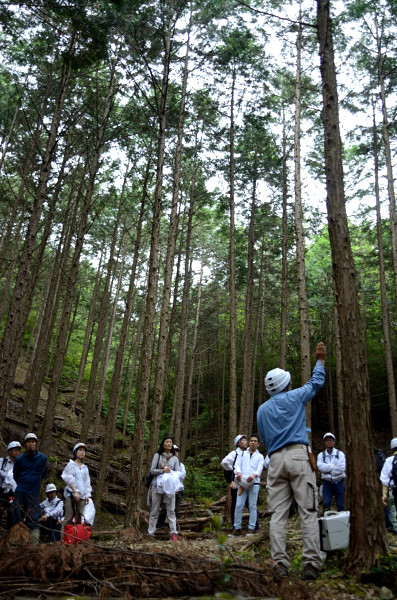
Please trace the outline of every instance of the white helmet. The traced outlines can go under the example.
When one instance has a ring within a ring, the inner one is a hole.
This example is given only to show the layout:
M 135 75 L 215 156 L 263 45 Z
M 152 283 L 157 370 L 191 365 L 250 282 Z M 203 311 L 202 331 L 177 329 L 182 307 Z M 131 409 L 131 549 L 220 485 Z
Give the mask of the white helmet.
M 17 441 L 13 441 L 9 443 L 7 447 L 7 451 L 8 451 L 14 448 L 22 448 L 21 444 Z
M 37 443 L 38 439 L 36 435 L 37 434 L 32 433 L 28 433 L 28 435 L 27 433 L 24 439 L 24 443 L 25 442 L 29 439 L 32 439 L 36 441 Z
M 78 443 L 74 446 L 73 450 L 73 454 L 75 454 L 78 449 L 82 447 L 82 448 L 86 449 L 88 447 L 83 443 Z
M 46 494 L 50 492 L 55 491 L 56 493 L 57 489 L 56 486 L 53 484 L 51 483 L 47 485 L 45 491 Z
M 283 390 L 287 387 L 291 380 L 291 376 L 289 372 L 284 370 L 280 368 L 275 368 L 267 373 L 265 380 L 265 386 L 267 391 L 271 396 Z
M 390 443 L 390 447 L 392 450 L 397 448 L 397 437 L 396 437 L 392 439 Z
M 247 436 L 244 434 L 241 434 L 237 435 L 234 441 L 234 444 L 236 448 L 239 442 L 242 438 L 246 438 L 247 440 Z
M 336 439 L 333 433 L 329 432 L 328 432 L 326 433 L 325 433 L 323 437 L 323 441 L 325 441 L 326 438 L 329 437 L 333 438 L 334 442 Z

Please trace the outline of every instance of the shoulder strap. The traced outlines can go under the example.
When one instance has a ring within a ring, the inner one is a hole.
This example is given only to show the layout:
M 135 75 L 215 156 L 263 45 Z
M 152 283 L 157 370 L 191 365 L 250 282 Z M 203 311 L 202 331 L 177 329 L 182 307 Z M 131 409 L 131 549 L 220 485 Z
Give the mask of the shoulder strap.
M 323 455 L 323 462 L 325 463 L 326 454 L 324 450 Z
M 339 452 L 337 449 L 336 454 L 336 459 L 339 459 Z
M 236 462 L 238 454 L 237 456 L 237 450 L 235 450 L 235 457 L 232 465 L 232 469 L 233 469 Z

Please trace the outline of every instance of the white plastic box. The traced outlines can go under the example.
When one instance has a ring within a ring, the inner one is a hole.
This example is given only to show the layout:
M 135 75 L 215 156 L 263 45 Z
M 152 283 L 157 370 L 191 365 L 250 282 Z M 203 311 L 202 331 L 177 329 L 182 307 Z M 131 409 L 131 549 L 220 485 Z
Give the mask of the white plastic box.
M 342 511 L 338 512 L 334 511 L 326 511 L 323 517 L 319 518 L 320 539 L 321 549 L 324 551 L 329 551 L 347 548 L 349 544 L 350 522 L 350 511 Z

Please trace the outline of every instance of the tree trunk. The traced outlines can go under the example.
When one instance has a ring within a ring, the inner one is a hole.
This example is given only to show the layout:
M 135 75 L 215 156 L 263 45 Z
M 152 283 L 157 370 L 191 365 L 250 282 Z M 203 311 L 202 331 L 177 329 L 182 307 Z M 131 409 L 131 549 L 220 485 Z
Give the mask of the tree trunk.
M 280 368 L 286 369 L 287 343 L 287 319 L 288 297 L 288 234 L 287 230 L 288 216 L 288 209 L 287 202 L 288 196 L 287 173 L 287 162 L 288 156 L 286 138 L 285 110 L 283 106 L 283 140 L 282 145 L 283 149 L 282 162 L 282 262 L 281 285 L 281 304 L 280 327 Z
M 178 128 L 173 179 L 173 186 L 167 249 L 165 265 L 163 291 L 160 318 L 160 322 L 155 379 L 152 407 L 152 422 L 148 456 L 149 460 L 154 453 L 158 443 L 165 390 L 168 336 L 173 267 L 174 262 L 178 225 L 178 216 L 177 211 L 180 188 L 181 162 L 185 115 L 186 96 L 188 75 L 190 32 L 188 29 L 188 37 L 186 47 L 178 124 Z
M 195 360 L 197 345 L 197 339 L 201 304 L 202 284 L 202 266 L 201 268 L 199 285 L 198 288 L 196 312 L 190 361 L 189 373 L 186 394 L 185 409 L 184 413 L 183 430 L 180 452 L 182 462 L 185 460 L 189 428 L 190 426 L 190 412 L 192 395 Z
M 233 447 L 233 441 L 236 435 L 237 425 L 237 302 L 236 283 L 235 230 L 235 213 L 234 164 L 234 100 L 236 76 L 236 72 L 233 68 L 232 89 L 230 103 L 230 126 L 229 141 L 230 145 L 229 168 L 229 182 L 230 186 L 229 195 L 230 221 L 229 267 L 230 335 L 229 392 L 229 447 Z
M 168 18 L 168 28 L 164 42 L 164 65 L 158 121 L 159 126 L 158 139 L 156 185 L 154 194 L 152 228 L 149 262 L 148 284 L 146 300 L 146 309 L 141 352 L 140 369 L 137 396 L 139 400 L 136 410 L 134 437 L 131 448 L 131 452 L 134 457 L 134 461 L 131 471 L 126 519 L 126 525 L 130 527 L 133 522 L 139 523 L 139 512 L 141 504 L 142 486 L 142 480 L 141 476 L 143 464 L 146 420 L 150 386 L 157 293 L 158 275 L 160 227 L 162 212 L 162 193 L 164 162 L 168 86 L 172 41 L 172 27 L 173 12 L 171 8 Z
M 389 405 L 391 429 L 393 437 L 397 436 L 397 415 L 396 392 L 393 363 L 392 345 L 390 319 L 387 298 L 387 292 L 385 274 L 385 267 L 383 237 L 379 190 L 379 175 L 378 154 L 377 133 L 375 115 L 375 104 L 373 101 L 373 132 L 374 166 L 375 192 L 376 204 L 377 226 L 378 254 L 381 298 L 383 336 L 388 388 Z
M 254 303 L 253 301 L 254 291 L 254 256 L 255 234 L 256 185 L 256 177 L 253 182 L 253 186 L 251 204 L 251 209 L 248 238 L 247 272 L 246 293 L 245 320 L 243 365 L 242 384 L 240 403 L 241 408 L 240 410 L 239 431 L 246 432 L 248 436 L 252 425 L 254 396 L 252 394 L 252 367 L 253 345 Z M 256 165 L 257 157 L 255 154 L 254 161 L 254 172 L 256 172 Z
M 71 72 L 71 61 L 65 61 L 59 87 L 59 92 L 50 127 L 32 208 L 27 231 L 22 250 L 12 299 L 0 346 L 0 420 L 4 421 L 6 414 L 8 401 L 12 387 L 27 316 L 25 307 L 26 293 L 29 289 L 30 277 L 30 269 L 33 259 L 37 235 L 39 231 L 41 214 L 50 176 L 52 163 L 57 143 L 57 136 Z M 73 32 L 69 48 L 69 56 L 73 55 L 75 49 L 77 34 Z
M 303 225 L 303 216 L 301 192 L 301 150 L 300 146 L 301 112 L 301 48 L 302 38 L 301 7 L 299 13 L 299 23 L 297 41 L 297 71 L 295 93 L 295 127 L 294 142 L 295 164 L 295 225 L 297 260 L 298 295 L 299 307 L 300 341 L 301 385 L 303 385 L 310 379 L 311 375 L 310 338 L 309 334 L 308 313 L 308 305 L 306 285 L 305 258 L 305 249 Z M 306 425 L 308 432 L 309 441 L 311 444 L 311 401 L 305 406 L 306 420 Z
M 387 550 L 383 509 L 379 499 L 380 487 L 375 465 L 370 417 L 370 398 L 367 366 L 364 359 L 357 286 L 345 205 L 342 159 L 342 149 L 339 126 L 338 101 L 329 0 L 317 0 L 318 31 L 322 85 L 325 164 L 327 191 L 328 224 L 332 255 L 333 278 L 335 283 L 336 302 L 342 353 L 342 376 L 344 392 L 344 407 L 343 414 L 345 423 L 348 491 L 348 503 L 351 511 L 350 526 L 350 544 L 347 557 L 348 571 L 358 577 L 377 563 L 379 556 L 385 554 Z
M 94 318 L 98 300 L 100 279 L 101 279 L 102 265 L 103 255 L 104 251 L 102 246 L 100 258 L 95 280 L 94 289 L 92 295 L 88 314 L 81 358 L 80 361 L 79 370 L 71 405 L 71 411 L 74 411 L 80 392 L 81 383 L 83 378 L 90 346 L 94 324 Z
M 94 190 L 96 176 L 99 166 L 99 160 L 103 145 L 105 132 L 108 121 L 114 94 L 114 70 L 113 70 L 107 95 L 104 101 L 103 112 L 100 124 L 98 128 L 97 137 L 89 169 L 89 175 L 85 197 L 81 212 L 75 247 L 68 279 L 57 342 L 51 381 L 48 392 L 48 398 L 45 415 L 42 427 L 43 447 L 45 452 L 51 448 L 51 431 L 55 414 L 57 396 L 66 350 L 67 337 L 71 312 L 73 303 L 82 249 L 85 235 L 88 229 L 88 218 L 91 207 Z

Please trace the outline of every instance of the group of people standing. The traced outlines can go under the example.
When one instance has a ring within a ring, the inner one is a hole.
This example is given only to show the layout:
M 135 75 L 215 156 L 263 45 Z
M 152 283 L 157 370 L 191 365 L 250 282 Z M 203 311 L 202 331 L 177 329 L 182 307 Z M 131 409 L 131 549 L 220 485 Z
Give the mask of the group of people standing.
M 48 463 L 46 455 L 38 451 L 38 437 L 33 433 L 28 433 L 24 439 L 25 452 L 22 452 L 22 445 L 17 441 L 11 441 L 7 448 L 8 456 L 2 460 L 0 471 L 0 520 L 5 512 L 7 530 L 17 523 L 23 522 L 31 529 L 33 542 L 38 544 L 41 530 L 48 533 L 50 542 L 58 541 L 61 537 L 62 525 L 80 519 L 81 515 L 88 514 L 92 525 L 95 512 L 91 498 L 92 490 L 88 468 L 84 463 L 86 452 L 86 445 L 80 442 L 73 447 L 73 456 L 64 469 L 61 476 L 65 484 L 64 494 L 65 502 L 57 497 L 57 489 L 55 483 L 49 483 L 46 487 L 46 499 L 40 503 L 39 497 L 42 480 L 47 476 L 48 468 Z

